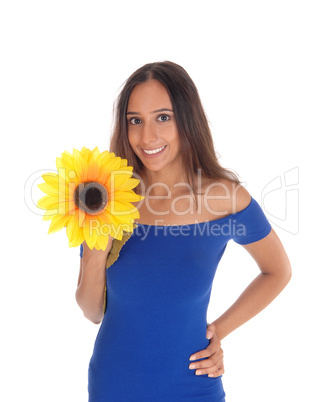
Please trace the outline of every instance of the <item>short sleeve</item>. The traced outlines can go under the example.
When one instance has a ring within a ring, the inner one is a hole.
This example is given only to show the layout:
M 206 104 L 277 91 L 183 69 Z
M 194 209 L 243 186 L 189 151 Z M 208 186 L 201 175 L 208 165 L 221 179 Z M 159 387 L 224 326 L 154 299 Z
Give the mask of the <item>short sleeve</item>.
M 83 246 L 81 243 L 80 248 L 80 256 L 82 259 L 83 253 Z
M 268 235 L 271 230 L 271 226 L 261 207 L 255 199 L 251 196 L 251 202 L 245 209 L 233 214 L 234 218 L 234 229 L 232 232 L 232 239 L 237 243 L 243 245 L 255 242 L 262 239 Z

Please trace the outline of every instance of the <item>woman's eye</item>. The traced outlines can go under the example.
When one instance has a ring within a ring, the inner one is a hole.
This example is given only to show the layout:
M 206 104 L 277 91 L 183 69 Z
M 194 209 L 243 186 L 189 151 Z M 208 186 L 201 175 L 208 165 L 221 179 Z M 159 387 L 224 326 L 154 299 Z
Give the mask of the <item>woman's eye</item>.
M 141 120 L 138 118 L 136 117 L 129 120 L 129 122 L 130 124 L 135 125 L 140 124 Z M 165 122 L 171 119 L 170 118 L 168 115 L 160 115 L 158 118 L 159 121 Z
M 138 124 L 138 120 L 139 121 L 141 120 L 138 118 L 133 118 L 129 120 L 130 123 L 134 125 Z
M 162 120 L 160 121 L 167 121 L 171 118 L 167 115 L 161 115 L 157 118 L 160 119 Z

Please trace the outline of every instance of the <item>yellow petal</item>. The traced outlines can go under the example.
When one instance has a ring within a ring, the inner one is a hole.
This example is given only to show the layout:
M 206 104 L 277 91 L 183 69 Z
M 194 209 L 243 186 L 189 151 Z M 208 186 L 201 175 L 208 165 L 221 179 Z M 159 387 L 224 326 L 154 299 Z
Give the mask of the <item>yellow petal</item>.
M 108 235 L 111 235 L 111 223 L 109 223 L 105 220 L 103 218 L 103 214 L 99 215 L 97 215 L 100 225 L 99 224 L 99 229 L 96 246 L 98 246 L 100 245 L 102 250 L 105 250 L 108 242 Z
M 108 176 L 106 183 L 106 187 L 112 192 L 116 190 L 117 188 L 130 179 L 132 173 L 131 172 L 127 172 L 122 169 L 123 170 L 115 170 L 111 172 L 110 171 L 110 176 Z
M 73 151 L 75 163 L 76 171 L 77 176 L 81 182 L 83 182 L 87 181 L 87 162 L 83 154 L 76 149 L 74 147 Z
M 58 209 L 54 209 L 52 210 L 47 210 L 44 214 L 42 219 L 45 221 L 52 220 L 54 216 L 58 214 Z
M 102 159 L 102 163 L 105 164 L 109 159 L 114 158 L 115 158 L 115 154 L 112 152 L 110 152 L 106 150 L 107 151 L 102 152 L 101 155 Z
M 74 171 L 76 174 L 75 169 L 76 171 L 75 161 L 73 155 L 71 154 L 67 151 L 65 151 L 61 156 L 62 164 L 66 169 L 69 174 L 70 171 Z
M 66 188 L 71 180 L 75 181 L 79 181 L 76 174 L 76 170 L 71 170 L 67 168 L 66 167 L 62 159 L 57 157 L 56 160 L 56 164 L 58 172 L 58 180 L 59 190 Z
M 133 178 L 128 178 L 127 181 L 126 181 L 120 185 L 119 184 L 116 188 L 115 186 L 115 191 L 125 191 L 130 190 L 137 186 L 140 182 L 140 180 Z
M 95 222 L 95 225 L 92 224 L 95 219 L 90 217 L 87 214 L 85 218 L 85 223 L 84 234 L 85 240 L 89 248 L 92 250 L 97 240 L 97 232 L 95 228 L 97 227 L 97 223 Z M 93 226 L 94 226 L 94 229 L 93 230 Z
M 122 240 L 123 235 L 123 231 L 121 227 L 118 227 L 117 230 L 114 231 L 113 237 L 119 240 Z
M 80 230 L 82 231 L 82 228 L 79 227 L 78 222 L 78 217 L 75 213 L 75 215 L 71 216 L 68 224 L 66 228 L 66 233 L 69 240 L 71 241 L 75 238 L 76 234 L 76 232 Z
M 52 187 L 56 189 L 57 188 L 58 190 L 58 174 L 56 173 L 45 173 L 47 174 L 43 174 L 42 177 L 47 184 Z
M 46 209 L 50 210 L 57 209 L 58 207 L 58 198 L 50 195 L 45 195 L 47 196 L 44 196 L 37 201 L 37 207 L 41 209 Z
M 144 198 L 144 197 L 138 194 L 131 190 L 132 191 L 118 191 L 114 192 L 114 199 L 116 200 L 130 202 L 134 202 L 139 201 Z
M 123 213 L 124 212 L 129 213 L 127 212 L 131 209 L 128 206 L 118 201 L 110 201 L 110 205 L 109 203 L 110 208 L 109 210 L 112 215 L 116 215 L 121 212 Z M 132 208 L 134 208 L 133 205 Z
M 100 250 L 100 249 L 105 251 L 108 243 L 108 239 L 109 239 L 108 235 L 100 234 L 97 239 L 97 241 L 96 245 L 98 246 L 98 250 Z
M 114 226 L 125 225 L 129 225 L 134 222 L 134 218 L 131 213 L 130 215 L 118 215 L 114 216 L 114 218 L 117 223 L 118 224 Z
M 70 215 L 75 215 L 77 210 L 78 209 L 74 203 L 75 202 L 69 202 L 67 205 L 67 213 Z
M 40 190 L 49 195 L 56 196 L 57 198 L 58 194 L 58 183 L 57 185 L 57 189 L 55 189 L 51 186 L 46 183 L 41 183 L 37 185 L 40 189 Z
M 108 225 L 113 224 L 117 226 L 119 223 L 119 221 L 106 209 L 103 213 L 98 216 L 100 221 L 102 225 Z
M 52 221 L 49 228 L 48 233 L 49 234 L 56 232 L 60 230 L 64 227 L 65 227 L 68 222 L 70 218 L 70 216 L 66 215 L 61 215 L 63 216 L 56 215 L 52 220 Z
M 78 223 L 79 227 L 84 228 L 85 228 L 85 225 L 86 213 L 80 209 L 79 208 L 76 212 L 76 214 L 78 217 Z
M 69 247 L 78 247 L 83 243 L 85 239 L 83 233 L 83 229 L 80 230 L 76 232 L 74 237 L 70 240 L 68 242 Z
M 114 238 L 116 238 L 116 235 L 117 231 L 115 230 L 115 226 L 112 224 L 111 224 L 106 227 L 105 226 L 104 233 L 106 236 L 109 235 Z
M 97 146 L 92 150 L 92 154 L 94 158 L 95 159 L 101 155 L 101 154 Z
M 93 154 L 91 154 L 88 163 L 88 175 L 87 180 L 90 181 L 96 181 L 100 170 L 101 164 L 101 160 L 99 156 L 98 155 L 96 156 Z
M 111 207 L 106 209 L 113 215 L 114 215 L 118 213 L 125 214 L 129 214 L 134 213 L 137 209 L 131 203 L 124 201 L 116 200 L 114 200 L 110 202 L 109 207 Z
M 128 163 L 127 159 L 122 159 L 121 162 L 120 167 L 122 167 L 122 168 L 127 166 L 127 161 Z
M 86 163 L 88 162 L 89 158 L 92 153 L 91 150 L 85 147 L 83 147 L 81 151 L 80 151 L 84 157 L 86 161 Z
M 123 169 L 121 170 L 116 171 L 118 172 L 113 172 L 113 174 L 111 176 L 111 183 L 114 179 L 114 189 L 116 189 L 128 181 L 131 177 L 132 173 L 130 172 L 128 172 Z
M 121 167 L 120 165 L 120 169 L 126 171 L 132 172 L 133 171 L 133 167 L 131 166 L 125 166 Z
M 71 217 L 71 218 L 66 228 L 66 232 L 69 239 L 69 246 L 71 247 L 75 247 L 80 246 L 80 244 L 84 242 L 85 238 L 84 237 L 84 229 L 80 225 L 77 214 L 74 215 L 76 216 Z
M 110 177 L 111 171 L 116 170 L 119 168 L 121 162 L 121 158 L 117 157 L 113 158 L 110 158 L 106 163 L 102 165 L 99 173 L 98 180 L 102 185 L 105 185 L 109 177 Z

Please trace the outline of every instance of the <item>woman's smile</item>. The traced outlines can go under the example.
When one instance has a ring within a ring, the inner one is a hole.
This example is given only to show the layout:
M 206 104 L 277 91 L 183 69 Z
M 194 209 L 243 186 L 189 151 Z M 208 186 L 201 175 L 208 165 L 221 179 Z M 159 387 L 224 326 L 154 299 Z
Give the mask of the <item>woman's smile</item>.
M 157 157 L 162 153 L 166 146 L 166 145 L 163 146 L 158 148 L 150 149 L 145 149 L 141 148 L 142 152 L 143 150 L 143 155 L 147 158 L 153 158 Z

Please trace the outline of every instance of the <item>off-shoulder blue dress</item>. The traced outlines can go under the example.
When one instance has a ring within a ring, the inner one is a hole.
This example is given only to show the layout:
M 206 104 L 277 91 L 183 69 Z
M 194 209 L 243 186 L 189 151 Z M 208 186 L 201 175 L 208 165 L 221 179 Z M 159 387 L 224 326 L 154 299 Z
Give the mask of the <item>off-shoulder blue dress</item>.
M 232 239 L 242 245 L 255 242 L 267 236 L 271 230 L 271 226 L 258 202 L 252 197 L 250 203 L 245 209 L 225 217 L 205 222 L 182 225 L 162 226 L 139 224 L 122 248 L 119 257 L 106 271 L 107 307 L 94 346 L 88 369 L 88 382 L 89 402 L 224 402 L 226 394 L 223 387 L 222 376 L 212 378 L 205 375 L 195 375 L 195 370 L 189 369 L 189 357 L 194 353 L 205 349 L 210 341 L 205 337 L 207 325 L 207 310 L 213 282 L 218 264 L 226 248 L 228 241 Z M 81 244 L 80 254 L 82 258 L 83 248 Z

